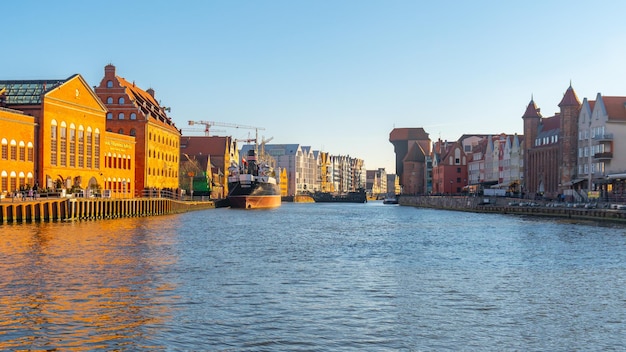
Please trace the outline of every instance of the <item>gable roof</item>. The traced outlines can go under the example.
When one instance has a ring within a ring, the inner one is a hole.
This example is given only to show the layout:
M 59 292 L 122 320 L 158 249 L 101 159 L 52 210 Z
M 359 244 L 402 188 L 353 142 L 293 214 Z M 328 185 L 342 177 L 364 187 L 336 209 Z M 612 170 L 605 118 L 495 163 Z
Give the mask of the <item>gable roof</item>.
M 626 106 L 625 108 L 626 101 L 626 97 L 614 96 L 606 96 L 602 98 L 609 120 L 618 121 L 626 121 Z
M 119 76 L 115 76 L 121 86 L 125 88 L 125 92 L 139 109 L 146 117 L 146 121 L 150 119 L 154 122 L 156 122 L 171 129 L 178 130 L 171 118 L 166 115 L 165 110 L 156 100 L 152 94 L 139 88 L 133 83 L 128 82 L 125 78 Z

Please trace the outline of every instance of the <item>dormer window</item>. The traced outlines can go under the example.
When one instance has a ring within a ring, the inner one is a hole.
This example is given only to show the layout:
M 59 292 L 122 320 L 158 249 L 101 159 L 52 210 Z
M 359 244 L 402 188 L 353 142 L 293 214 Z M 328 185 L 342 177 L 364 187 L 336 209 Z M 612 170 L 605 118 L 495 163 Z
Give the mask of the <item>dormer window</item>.
M 107 88 L 111 88 L 113 87 L 113 83 L 110 79 L 109 81 L 107 81 L 106 86 Z

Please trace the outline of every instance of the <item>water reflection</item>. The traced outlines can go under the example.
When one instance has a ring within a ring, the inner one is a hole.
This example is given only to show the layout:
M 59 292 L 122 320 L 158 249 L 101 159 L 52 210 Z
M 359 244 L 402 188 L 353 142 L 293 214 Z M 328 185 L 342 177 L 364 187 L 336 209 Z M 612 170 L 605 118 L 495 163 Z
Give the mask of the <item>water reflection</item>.
M 171 281 L 158 280 L 154 276 L 162 266 L 172 265 L 176 260 L 170 248 L 172 240 L 162 234 L 171 232 L 162 230 L 176 225 L 177 217 L 163 217 L 146 222 L 138 219 L 77 223 L 46 223 L 29 226 L 3 226 L 0 242 L 0 269 L 3 278 L 0 284 L 0 315 L 2 319 L 0 334 L 0 349 L 10 349 L 27 346 L 34 349 L 69 348 L 92 349 L 133 345 L 136 341 L 149 342 L 153 327 L 163 325 L 171 316 L 173 287 Z

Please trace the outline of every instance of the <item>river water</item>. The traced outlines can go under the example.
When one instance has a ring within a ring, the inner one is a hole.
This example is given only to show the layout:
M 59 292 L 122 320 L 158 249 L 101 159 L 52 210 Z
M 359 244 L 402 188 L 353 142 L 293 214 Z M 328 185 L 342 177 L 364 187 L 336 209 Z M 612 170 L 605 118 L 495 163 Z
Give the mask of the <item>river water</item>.
M 626 346 L 626 227 L 494 214 L 479 214 L 405 207 L 372 202 L 365 204 L 284 204 L 278 209 L 263 211 L 215 209 L 168 216 L 68 223 L 0 225 L 0 350 L 108 350 L 315 351 L 563 351 L 624 350 Z

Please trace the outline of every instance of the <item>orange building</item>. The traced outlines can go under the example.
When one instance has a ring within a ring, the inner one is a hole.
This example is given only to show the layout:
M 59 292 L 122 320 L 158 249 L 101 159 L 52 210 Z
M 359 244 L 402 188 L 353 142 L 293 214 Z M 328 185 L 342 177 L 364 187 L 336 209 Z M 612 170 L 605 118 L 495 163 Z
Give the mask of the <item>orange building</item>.
M 32 115 L 34 121 L 33 134 L 35 138 L 33 144 L 36 151 L 34 155 L 35 185 L 39 188 L 54 190 L 62 189 L 69 193 L 87 189 L 93 190 L 105 188 L 103 183 L 104 153 L 106 141 L 105 130 L 107 109 L 81 75 L 76 74 L 65 80 L 0 81 L 0 89 L 6 89 L 3 104 L 7 107 Z M 127 171 L 115 169 L 106 176 L 112 179 L 127 177 Z M 132 177 L 128 182 L 134 184 Z M 14 135 L 14 130 L 9 134 Z
M 20 188 L 30 187 L 34 185 L 35 179 L 34 145 L 35 141 L 35 125 L 34 118 L 19 111 L 0 107 L 0 139 L 1 143 L 0 164 L 0 198 L 4 198 L 16 190 Z
M 151 189 L 169 189 L 173 190 L 179 188 L 180 132 L 166 113 L 167 108 L 160 106 L 156 99 L 153 88 L 145 91 L 123 78 L 116 75 L 116 67 L 109 64 L 104 67 L 104 77 L 95 91 L 108 110 L 106 117 L 106 130 L 123 135 L 135 136 L 135 175 L 134 191 L 138 194 Z

